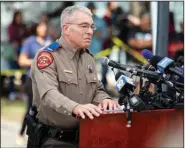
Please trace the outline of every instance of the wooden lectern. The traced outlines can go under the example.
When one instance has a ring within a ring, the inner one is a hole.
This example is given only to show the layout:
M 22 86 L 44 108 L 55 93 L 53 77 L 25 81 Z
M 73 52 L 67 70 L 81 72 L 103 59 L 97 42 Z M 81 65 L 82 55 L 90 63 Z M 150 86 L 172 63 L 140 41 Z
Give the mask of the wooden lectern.
M 127 121 L 126 113 L 122 112 L 116 113 L 110 113 L 104 114 L 99 117 L 92 120 L 88 119 L 82 120 L 80 122 L 80 139 L 79 148 L 183 148 L 183 116 L 184 112 L 183 109 L 165 109 L 161 110 L 157 110 L 138 112 L 132 112 L 132 118 L 131 127 L 126 127 Z

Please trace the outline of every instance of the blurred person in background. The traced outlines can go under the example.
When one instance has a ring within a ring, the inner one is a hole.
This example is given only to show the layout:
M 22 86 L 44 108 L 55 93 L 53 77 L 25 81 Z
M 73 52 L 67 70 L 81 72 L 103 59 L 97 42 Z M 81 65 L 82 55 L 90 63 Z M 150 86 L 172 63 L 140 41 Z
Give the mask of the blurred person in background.
M 169 26 L 168 27 L 169 33 L 168 37 L 169 43 L 174 41 L 175 39 L 176 41 L 176 32 L 175 27 L 174 14 L 173 12 L 169 12 Z
M 18 64 L 18 59 L 23 40 L 29 35 L 28 29 L 27 28 L 23 21 L 23 19 L 22 12 L 20 10 L 16 10 L 13 15 L 13 17 L 12 21 L 8 26 L 7 31 L 10 45 L 12 46 L 13 50 L 13 55 L 12 60 L 11 58 L 9 62 L 10 68 L 11 69 L 18 69 L 20 68 Z M 15 77 L 16 76 L 12 75 L 10 77 L 10 89 L 8 97 L 11 100 L 15 100 L 17 96 L 17 93 L 15 91 L 15 86 L 14 81 Z M 22 81 L 24 81 L 23 79 Z M 23 94 L 22 96 L 24 96 Z
M 54 9 L 54 11 L 48 12 L 47 13 L 48 18 L 51 19 L 58 17 L 60 17 L 61 13 L 61 11 L 63 11 L 66 7 L 74 5 L 75 2 L 73 1 L 62 1 L 60 5 L 59 5 L 57 9 Z M 52 3 L 51 1 L 50 3 Z
M 20 68 L 18 64 L 18 59 L 20 52 L 21 46 L 23 41 L 28 35 L 27 29 L 25 23 L 24 25 L 23 19 L 22 12 L 18 10 L 16 11 L 15 11 L 13 15 L 13 19 L 11 23 L 11 25 L 10 23 L 7 29 L 8 32 L 9 42 L 12 46 L 14 49 L 14 54 L 15 56 L 13 60 L 12 58 L 11 67 L 13 69 L 18 69 Z
M 46 46 L 52 43 L 52 40 L 50 36 L 48 36 L 48 31 L 47 24 L 43 22 L 41 22 L 33 25 L 32 31 L 33 35 L 32 35 L 25 40 L 22 47 L 19 59 L 19 65 L 22 67 L 27 69 L 27 78 L 25 84 L 25 92 L 27 93 L 28 97 L 27 103 L 27 107 L 26 111 L 27 111 L 23 120 L 22 126 L 18 137 L 17 138 L 17 144 L 22 144 L 24 141 L 24 134 L 26 126 L 26 122 L 25 118 L 29 111 L 31 107 L 32 103 L 32 99 L 33 95 L 32 90 L 32 85 L 30 75 L 30 68 L 32 61 L 35 56 L 36 52 L 41 48 Z
M 89 2 L 87 5 L 87 9 L 88 7 L 91 11 L 93 15 L 93 20 L 96 26 L 96 29 L 92 38 L 91 43 L 89 48 L 92 54 L 94 55 L 101 51 L 103 48 L 103 43 L 105 39 L 107 36 L 107 30 L 106 26 L 107 27 L 103 19 L 100 18 L 96 15 L 95 14 L 96 8 L 94 2 Z
M 51 23 L 52 21 L 50 20 L 60 17 L 61 13 L 61 11 L 63 11 L 66 7 L 71 6 L 74 4 L 74 1 L 63 1 L 65 2 L 61 2 L 61 4 L 57 7 L 59 8 L 52 10 L 54 11 L 48 12 L 42 12 L 40 16 L 41 23 L 42 22 L 46 22 L 44 23 L 48 24 L 48 33 L 54 41 L 55 40 L 60 36 L 60 31 L 57 31 L 61 29 L 58 25 L 58 24 L 54 26 L 55 25 Z M 53 2 L 48 2 L 51 3 Z
M 99 52 L 103 50 L 106 47 L 104 46 L 103 45 L 106 38 L 107 40 L 108 34 L 109 36 L 108 31 L 108 29 L 106 24 L 104 20 L 100 18 L 96 15 L 95 14 L 96 7 L 95 6 L 94 2 L 89 2 L 87 5 L 87 9 L 88 7 L 91 11 L 93 15 L 93 20 L 96 26 L 96 30 L 94 31 L 94 35 L 92 37 L 91 43 L 89 48 L 92 54 L 95 55 Z M 106 85 L 107 83 L 106 78 L 106 74 L 108 69 L 107 66 L 102 65 L 102 82 L 106 90 Z
M 103 18 L 107 24 L 107 25 L 111 25 L 115 22 L 114 21 L 115 16 L 113 12 L 115 11 L 115 8 L 116 10 L 118 6 L 117 2 L 107 2 L 107 7 L 105 11 L 104 17 Z
M 114 8 L 112 12 L 114 17 L 113 20 L 113 36 L 115 36 L 120 39 L 123 43 L 123 44 L 128 45 L 128 36 L 130 31 L 136 27 L 140 25 L 140 19 L 133 15 L 128 12 L 125 12 L 118 4 L 117 7 Z M 120 47 L 118 53 L 118 62 L 122 62 L 120 61 L 124 58 L 121 56 L 125 56 L 123 63 L 124 64 L 126 64 L 131 58 L 132 55 L 131 55 L 124 50 L 124 48 Z M 129 49 L 126 47 L 125 47 L 125 48 Z
M 113 43 L 112 38 L 113 37 L 112 34 L 112 26 L 113 25 L 109 24 L 108 23 L 107 28 L 108 37 L 104 40 L 103 45 L 103 50 L 108 48 L 112 48 L 113 47 Z M 108 85 L 107 80 L 108 66 L 109 65 L 102 64 L 102 81 L 101 79 L 103 86 L 104 84 L 104 87 L 107 93 L 109 93 L 109 95 L 111 95 L 107 88 Z M 107 57 L 109 58 L 109 54 Z
M 179 39 L 183 44 L 184 42 L 184 21 L 183 19 L 180 23 L 180 26 L 181 30 L 179 34 L 178 32 L 179 38 Z
M 134 28 L 129 32 L 128 37 L 128 45 L 135 50 L 139 51 L 139 52 L 144 49 L 146 48 L 147 49 L 152 51 L 152 39 L 151 28 L 151 24 L 150 15 L 147 13 L 143 13 L 145 14 L 141 14 L 140 22 L 139 26 Z
M 112 48 L 113 46 L 112 37 L 115 36 L 119 37 L 123 42 L 127 43 L 127 38 L 129 30 L 135 26 L 135 25 L 139 25 L 140 21 L 139 19 L 129 14 L 125 13 L 121 7 L 119 6 L 117 2 L 108 2 L 107 5 L 107 7 L 103 18 L 106 23 L 107 27 L 107 31 L 108 33 L 107 37 L 104 41 L 103 45 L 103 49 Z M 102 65 L 102 82 L 105 88 L 107 88 L 107 80 L 106 76 L 108 71 L 108 66 L 104 65 Z M 108 55 L 107 57 L 109 57 Z
M 184 28 L 182 27 L 185 27 L 180 24 L 181 26 L 181 32 L 179 33 L 176 32 L 175 27 L 174 14 L 173 12 L 169 12 L 169 27 L 168 42 L 168 56 L 172 58 L 175 56 L 176 58 L 177 56 L 177 54 L 182 53 L 183 55 L 184 43 L 184 38 L 181 37 L 184 36 Z
M 123 42 L 127 44 L 128 38 L 128 34 L 132 28 L 133 29 L 135 27 L 139 26 L 140 22 L 140 19 L 134 16 L 133 15 L 126 12 L 119 6 L 118 5 L 117 9 L 115 9 L 114 8 L 113 13 L 115 17 L 114 25 L 117 31 L 117 35 Z
M 112 28 L 113 24 L 113 10 L 117 8 L 117 2 L 107 2 L 107 7 L 105 11 L 105 13 L 103 17 L 104 22 L 105 21 L 107 28 L 106 27 L 107 31 L 107 36 L 103 42 L 103 46 L 102 50 L 109 48 L 112 48 L 113 44 L 112 39 L 113 26 Z M 108 92 L 107 87 L 107 78 L 108 66 L 103 64 L 102 65 L 102 80 L 101 80 L 103 85 L 104 85 L 105 90 Z M 106 56 L 109 57 L 109 56 L 110 55 Z
M 119 6 L 117 2 L 107 2 L 107 7 L 103 18 L 106 23 L 107 27 L 107 31 L 108 33 L 107 37 L 104 41 L 103 45 L 103 49 L 112 48 L 113 46 L 112 37 L 115 36 L 119 37 L 123 42 L 127 43 L 127 37 L 130 29 L 140 24 L 140 20 L 132 15 L 128 14 Z M 102 65 L 102 82 L 106 89 L 107 87 L 107 80 L 106 76 L 108 71 L 108 66 L 104 65 Z
M 46 12 L 42 12 L 40 16 L 40 21 L 46 24 L 48 28 L 48 35 L 51 37 L 53 41 L 57 39 L 59 36 L 59 34 L 56 30 L 57 27 L 54 27 L 52 24 L 49 20 L 48 14 Z
M 174 57 L 172 58 L 176 61 L 180 56 L 184 56 L 184 20 L 180 22 L 180 26 L 181 30 L 178 34 L 177 32 L 177 36 L 179 45 L 177 52 L 176 50 Z

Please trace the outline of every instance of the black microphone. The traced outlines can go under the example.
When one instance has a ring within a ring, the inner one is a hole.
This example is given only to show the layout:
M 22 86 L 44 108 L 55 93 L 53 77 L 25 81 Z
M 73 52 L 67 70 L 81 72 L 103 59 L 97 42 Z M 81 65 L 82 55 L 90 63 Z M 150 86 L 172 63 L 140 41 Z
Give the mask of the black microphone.
M 152 65 L 156 68 L 161 72 L 163 73 L 166 72 L 170 74 L 175 74 L 179 76 L 180 77 L 184 77 L 183 70 L 179 67 L 177 67 L 173 60 L 169 58 L 165 57 L 166 58 L 163 58 L 159 56 L 153 56 L 150 60 L 151 65 Z
M 122 65 L 116 62 L 117 61 L 110 60 L 106 57 L 102 57 L 104 58 L 101 58 L 101 62 L 103 65 L 107 65 L 111 67 L 126 71 L 128 71 L 130 70 L 126 68 L 130 68 L 124 65 Z
M 145 105 L 145 104 L 142 99 L 140 99 L 139 95 L 134 94 L 132 95 L 131 96 L 130 92 L 133 92 L 136 87 L 136 85 L 133 79 L 130 78 L 125 76 L 123 72 L 118 72 L 115 77 L 116 81 L 116 89 L 119 90 L 117 91 L 123 95 L 119 100 L 118 99 L 119 104 L 126 103 L 126 101 L 129 101 L 130 104 L 133 108 L 134 109 L 138 111 L 140 111 L 144 110 L 146 106 Z M 128 100 L 125 100 L 125 96 L 128 96 Z
M 147 63 L 149 64 L 144 64 L 141 68 L 144 70 L 156 71 L 155 66 L 154 68 L 151 64 Z
M 160 78 L 160 74 L 157 72 L 152 71 L 148 70 L 138 69 L 140 68 L 128 65 L 121 64 L 116 62 L 117 61 L 110 60 L 106 57 L 104 57 L 101 59 L 101 63 L 105 65 L 107 65 L 111 67 L 119 69 L 125 71 L 132 73 L 137 76 L 141 76 L 141 75 L 148 78 L 149 79 L 155 79 L 155 80 Z
M 182 66 L 183 68 L 184 64 L 184 56 L 179 56 L 177 60 L 176 59 L 177 66 L 181 67 Z
M 152 57 L 152 53 L 148 50 L 144 49 L 142 53 L 145 58 L 149 61 L 149 63 L 157 69 L 160 70 L 158 71 L 162 73 L 166 72 L 170 74 L 175 74 L 181 77 L 185 77 L 184 76 L 182 68 L 176 66 L 175 62 L 171 59 L 167 57 L 161 58 L 163 57 L 158 56 L 154 56 L 154 54 Z
M 115 77 L 116 81 L 116 89 L 120 92 L 122 92 L 124 88 L 126 88 L 132 91 L 133 91 L 136 86 L 135 82 L 133 81 L 134 80 L 126 76 L 125 75 L 123 72 L 118 72 Z

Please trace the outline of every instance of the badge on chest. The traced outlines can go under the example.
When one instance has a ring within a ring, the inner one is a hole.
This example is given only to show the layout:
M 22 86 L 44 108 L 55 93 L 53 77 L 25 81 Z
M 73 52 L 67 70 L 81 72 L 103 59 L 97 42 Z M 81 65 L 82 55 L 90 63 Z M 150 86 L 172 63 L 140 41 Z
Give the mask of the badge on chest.
M 89 65 L 87 66 L 89 73 L 93 73 L 94 71 L 93 65 Z

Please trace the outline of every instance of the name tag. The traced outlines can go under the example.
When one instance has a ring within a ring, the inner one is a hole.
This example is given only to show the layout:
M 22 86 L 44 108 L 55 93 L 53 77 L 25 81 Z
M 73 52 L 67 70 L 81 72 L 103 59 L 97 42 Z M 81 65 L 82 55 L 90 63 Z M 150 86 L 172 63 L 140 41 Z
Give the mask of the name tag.
M 72 74 L 72 71 L 68 70 L 64 70 L 65 73 L 69 73 Z

